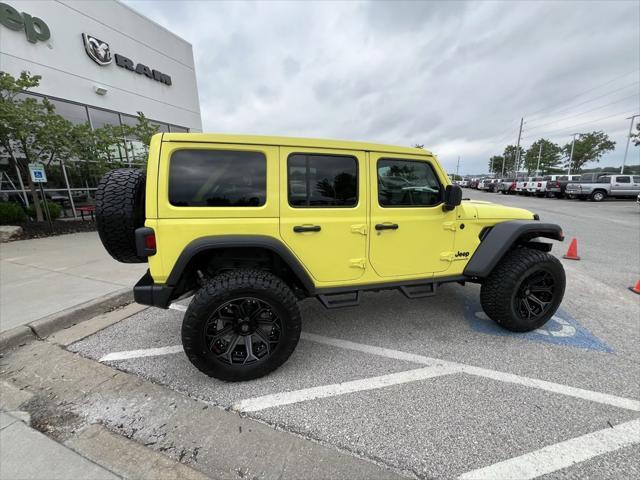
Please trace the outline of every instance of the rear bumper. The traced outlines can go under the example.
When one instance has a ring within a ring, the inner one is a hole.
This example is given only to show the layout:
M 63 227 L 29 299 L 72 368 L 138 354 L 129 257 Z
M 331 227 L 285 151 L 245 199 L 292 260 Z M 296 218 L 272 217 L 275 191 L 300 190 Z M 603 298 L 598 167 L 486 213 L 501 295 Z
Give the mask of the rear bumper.
M 148 269 L 145 274 L 137 283 L 133 289 L 135 303 L 157 307 L 166 309 L 169 306 L 174 288 L 173 287 L 161 284 L 155 284 Z

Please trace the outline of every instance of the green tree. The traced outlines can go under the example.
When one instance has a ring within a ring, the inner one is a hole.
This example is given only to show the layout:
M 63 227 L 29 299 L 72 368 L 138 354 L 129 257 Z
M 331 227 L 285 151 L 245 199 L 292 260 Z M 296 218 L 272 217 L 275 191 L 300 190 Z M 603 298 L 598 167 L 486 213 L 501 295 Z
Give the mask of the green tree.
M 548 140 L 541 138 L 532 144 L 526 152 L 524 158 L 524 165 L 528 173 L 535 172 L 538 165 L 538 157 L 540 153 L 539 172 L 546 173 L 557 166 L 561 159 L 562 148 L 558 145 Z
M 159 132 L 159 125 L 152 122 L 146 118 L 143 112 L 137 111 L 137 123 L 132 129 L 129 135 L 134 137 L 148 147 L 150 144 L 152 136 Z M 419 148 L 424 148 L 422 147 L 416 147 Z
M 631 141 L 633 141 L 635 146 L 640 146 L 640 123 L 639 121 L 636 125 L 636 132 L 631 134 Z
M 52 104 L 45 99 L 40 101 L 33 98 L 25 98 L 19 94 L 38 86 L 41 77 L 24 72 L 17 78 L 5 72 L 0 72 L 0 152 L 7 156 L 12 167 L 18 171 L 30 190 L 38 221 L 44 221 L 39 195 L 29 173 L 28 164 L 34 162 L 45 162 L 50 163 L 59 157 L 71 154 L 69 140 L 72 124 L 56 113 Z
M 608 135 L 602 131 L 595 131 L 585 134 L 583 134 L 576 138 L 571 165 L 571 171 L 579 172 L 586 163 L 591 162 L 598 162 L 603 154 L 614 149 L 616 142 L 609 139 Z M 565 155 L 565 167 L 569 167 L 569 161 L 571 154 L 572 143 L 570 142 L 563 147 L 563 152 Z
M 498 155 L 490 157 L 489 162 L 489 173 L 501 173 L 502 171 L 502 167 L 504 159 L 504 156 L 501 156 Z
M 506 175 L 509 172 L 516 173 L 516 160 L 518 149 L 519 148 L 520 156 L 521 160 L 525 150 L 521 147 L 518 147 L 514 145 L 508 145 L 504 150 L 503 155 L 505 162 L 505 167 L 504 171 Z M 502 168 L 500 170 L 502 173 Z

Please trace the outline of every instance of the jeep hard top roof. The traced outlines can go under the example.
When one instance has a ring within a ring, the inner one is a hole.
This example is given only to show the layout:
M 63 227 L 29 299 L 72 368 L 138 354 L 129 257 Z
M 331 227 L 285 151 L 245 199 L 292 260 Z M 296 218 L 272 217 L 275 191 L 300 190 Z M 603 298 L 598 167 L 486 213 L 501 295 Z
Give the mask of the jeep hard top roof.
M 370 151 L 428 156 L 435 157 L 430 151 L 413 147 L 399 146 L 354 141 L 289 137 L 273 136 L 220 134 L 209 133 L 165 133 L 156 135 L 162 135 L 162 141 L 216 143 L 247 145 L 263 145 L 317 148 Z

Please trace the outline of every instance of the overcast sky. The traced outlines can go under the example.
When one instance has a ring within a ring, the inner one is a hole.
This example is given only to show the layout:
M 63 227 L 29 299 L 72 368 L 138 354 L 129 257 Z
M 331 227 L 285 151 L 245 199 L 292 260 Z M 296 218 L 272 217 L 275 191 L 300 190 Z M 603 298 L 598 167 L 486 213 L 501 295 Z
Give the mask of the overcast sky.
M 217 132 L 271 134 L 371 141 L 403 145 L 423 144 L 437 155 L 449 171 L 454 171 L 458 154 L 462 157 L 461 174 L 486 171 L 489 156 L 502 153 L 505 145 L 516 142 L 520 117 L 525 116 L 524 147 L 542 136 L 564 145 L 573 133 L 604 129 L 617 143 L 616 151 L 603 158 L 602 165 L 621 164 L 631 114 L 640 113 L 640 1 L 570 2 L 540 1 L 496 2 L 267 2 L 186 2 L 126 0 L 134 8 L 193 44 L 204 131 Z M 640 148 L 632 148 L 628 162 L 640 162 Z

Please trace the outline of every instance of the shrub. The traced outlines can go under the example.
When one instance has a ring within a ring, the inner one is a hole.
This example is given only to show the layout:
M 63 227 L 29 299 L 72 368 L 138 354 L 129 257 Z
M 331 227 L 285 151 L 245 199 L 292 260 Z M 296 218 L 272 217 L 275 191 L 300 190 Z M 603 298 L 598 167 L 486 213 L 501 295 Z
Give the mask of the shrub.
M 20 205 L 15 203 L 5 202 L 0 202 L 0 225 L 13 225 L 21 223 L 26 220 L 26 216 L 25 212 Z
M 47 204 L 51 215 L 51 220 L 55 220 L 59 218 L 62 214 L 62 210 L 60 206 L 56 203 L 47 200 Z M 26 208 L 27 215 L 35 220 L 36 216 L 35 207 L 33 205 Z M 40 203 L 44 217 L 46 221 L 46 214 L 43 202 Z

